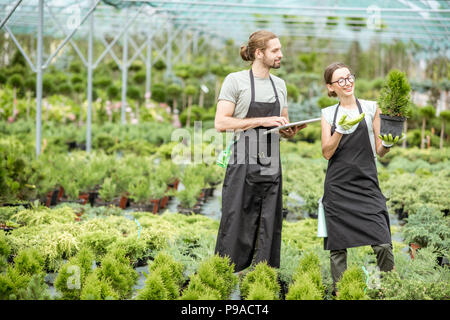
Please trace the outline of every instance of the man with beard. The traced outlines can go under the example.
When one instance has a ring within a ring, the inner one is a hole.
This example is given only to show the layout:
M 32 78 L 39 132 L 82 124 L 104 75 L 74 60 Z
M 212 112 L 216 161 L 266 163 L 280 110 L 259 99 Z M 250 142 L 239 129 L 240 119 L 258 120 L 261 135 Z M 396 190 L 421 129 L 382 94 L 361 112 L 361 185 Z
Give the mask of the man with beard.
M 269 73 L 271 68 L 280 69 L 282 56 L 281 44 L 277 36 L 271 32 L 262 30 L 254 33 L 249 37 L 248 44 L 241 47 L 240 53 L 243 60 L 251 62 L 251 69 L 232 73 L 225 78 L 219 95 L 215 120 L 215 127 L 219 132 L 234 131 L 233 143 L 231 148 L 232 154 L 227 167 L 222 190 L 222 214 L 215 251 L 221 256 L 228 256 L 235 265 L 235 272 L 239 272 L 254 263 L 265 261 L 272 267 L 278 268 L 280 264 L 280 257 L 282 218 L 282 185 L 281 164 L 279 156 L 279 133 L 263 134 L 268 130 L 289 123 L 287 103 L 287 90 L 284 80 Z M 290 138 L 307 125 L 293 127 L 279 131 L 283 137 Z

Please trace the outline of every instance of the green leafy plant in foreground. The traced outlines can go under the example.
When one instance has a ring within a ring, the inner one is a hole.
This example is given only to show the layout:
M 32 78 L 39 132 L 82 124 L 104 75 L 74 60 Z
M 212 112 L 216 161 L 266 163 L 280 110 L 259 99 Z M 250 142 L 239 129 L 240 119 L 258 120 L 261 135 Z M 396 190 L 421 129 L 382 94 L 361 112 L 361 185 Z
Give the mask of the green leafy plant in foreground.
M 268 291 L 272 293 L 271 297 L 278 299 L 279 298 L 280 286 L 277 279 L 277 274 L 274 268 L 270 268 L 265 261 L 257 264 L 254 269 L 247 274 L 242 281 L 240 285 L 241 296 L 245 299 L 250 299 L 249 295 L 253 287 L 258 284 L 259 292 L 262 286 L 266 287 Z
M 347 269 L 343 274 L 340 280 L 337 284 L 337 292 L 338 290 L 337 299 L 340 300 L 366 300 L 369 298 L 365 292 L 366 285 L 365 280 L 365 275 L 361 267 L 356 266 L 352 266 Z
M 178 298 L 180 294 L 180 288 L 184 281 L 183 274 L 183 265 L 180 263 L 175 261 L 173 257 L 165 253 L 161 252 L 156 257 L 152 264 L 149 267 L 149 274 L 147 277 L 144 288 L 139 291 L 136 299 L 143 300 L 173 300 Z

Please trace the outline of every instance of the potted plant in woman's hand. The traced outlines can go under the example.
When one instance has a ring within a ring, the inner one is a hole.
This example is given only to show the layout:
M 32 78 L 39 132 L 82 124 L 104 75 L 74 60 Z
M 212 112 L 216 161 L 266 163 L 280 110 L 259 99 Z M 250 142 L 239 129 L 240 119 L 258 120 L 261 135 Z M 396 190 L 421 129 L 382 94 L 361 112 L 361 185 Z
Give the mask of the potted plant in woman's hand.
M 380 92 L 380 95 L 378 101 L 378 105 L 381 111 L 380 118 L 380 132 L 381 136 L 389 135 L 390 134 L 394 137 L 399 137 L 402 135 L 403 123 L 407 119 L 410 109 L 410 102 L 411 104 L 410 95 L 411 88 L 404 72 L 395 69 L 390 71 L 385 80 L 385 82 Z

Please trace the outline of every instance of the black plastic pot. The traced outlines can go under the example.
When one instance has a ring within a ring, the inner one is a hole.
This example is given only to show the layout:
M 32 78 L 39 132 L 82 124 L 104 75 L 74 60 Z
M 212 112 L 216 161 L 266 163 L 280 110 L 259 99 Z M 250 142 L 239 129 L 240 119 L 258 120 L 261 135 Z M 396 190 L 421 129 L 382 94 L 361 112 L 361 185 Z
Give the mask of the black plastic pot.
M 402 134 L 404 123 L 407 119 L 404 117 L 394 117 L 381 114 L 380 115 L 380 133 L 382 136 L 390 134 L 394 137 L 399 136 L 399 138 Z
M 98 192 L 89 192 L 88 202 L 89 202 L 92 207 L 94 207 L 95 203 L 96 200 L 98 196 Z

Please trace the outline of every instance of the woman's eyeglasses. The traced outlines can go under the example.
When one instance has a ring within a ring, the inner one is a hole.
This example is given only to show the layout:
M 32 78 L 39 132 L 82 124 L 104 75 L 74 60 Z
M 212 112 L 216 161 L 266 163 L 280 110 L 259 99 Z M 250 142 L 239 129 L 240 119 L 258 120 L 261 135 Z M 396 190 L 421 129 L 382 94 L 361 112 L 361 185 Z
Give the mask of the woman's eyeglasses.
M 332 84 L 337 82 L 340 87 L 344 87 L 345 86 L 347 81 L 350 83 L 353 83 L 355 79 L 355 75 L 352 74 L 346 78 L 342 78 L 336 81 L 329 83 Z

